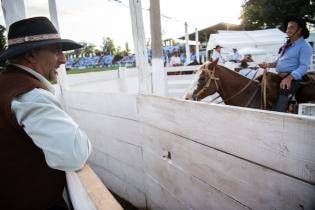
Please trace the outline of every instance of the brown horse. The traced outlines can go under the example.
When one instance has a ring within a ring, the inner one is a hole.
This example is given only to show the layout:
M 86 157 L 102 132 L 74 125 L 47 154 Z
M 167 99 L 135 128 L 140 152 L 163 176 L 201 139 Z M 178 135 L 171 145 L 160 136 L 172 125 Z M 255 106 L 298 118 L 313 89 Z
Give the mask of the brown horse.
M 267 84 L 265 89 L 266 95 L 265 101 L 263 99 L 262 82 L 258 80 L 251 80 L 223 66 L 219 65 L 218 66 L 216 61 L 202 65 L 197 73 L 195 81 L 191 88 L 193 90 L 185 95 L 185 99 L 190 99 L 199 101 L 208 96 L 218 92 L 225 104 L 245 107 L 256 108 L 272 110 L 274 107 L 277 99 L 279 86 L 281 81 L 278 75 L 270 72 L 266 72 L 265 83 Z M 311 92 L 309 87 L 307 90 L 300 91 L 296 94 L 298 102 L 305 102 L 305 100 L 310 101 L 315 99 L 314 86 Z M 307 99 L 304 96 L 306 93 Z

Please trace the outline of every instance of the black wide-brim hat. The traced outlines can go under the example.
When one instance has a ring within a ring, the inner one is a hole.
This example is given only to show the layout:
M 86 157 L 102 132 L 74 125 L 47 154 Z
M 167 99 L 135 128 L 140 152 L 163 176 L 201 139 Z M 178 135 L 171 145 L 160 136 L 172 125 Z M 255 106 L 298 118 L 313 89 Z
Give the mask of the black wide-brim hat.
M 310 33 L 306 25 L 306 22 L 303 20 L 294 16 L 287 16 L 284 20 L 283 27 L 285 32 L 287 29 L 288 23 L 291 22 L 295 22 L 300 26 L 298 27 L 302 28 L 302 34 L 305 40 L 306 39 L 308 38 Z
M 0 61 L 8 59 L 19 55 L 31 50 L 32 49 L 44 46 L 56 44 L 61 44 L 63 52 L 64 51 L 77 49 L 83 47 L 83 46 L 71 40 L 65 39 L 61 39 L 58 32 L 52 23 L 48 18 L 44 17 L 34 17 L 32 18 L 24 19 L 16 22 L 11 25 L 9 29 L 8 36 L 8 48 L 0 53 Z

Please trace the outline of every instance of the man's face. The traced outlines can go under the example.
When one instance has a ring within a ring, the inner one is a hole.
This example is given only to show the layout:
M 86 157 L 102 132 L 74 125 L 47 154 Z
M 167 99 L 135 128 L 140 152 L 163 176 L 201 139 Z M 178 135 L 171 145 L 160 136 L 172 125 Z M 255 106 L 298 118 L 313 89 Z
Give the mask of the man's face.
M 289 22 L 288 23 L 286 32 L 288 36 L 288 38 L 293 39 L 299 38 L 302 34 L 302 28 L 299 27 L 298 23 L 291 21 Z
M 62 51 L 61 45 L 55 44 L 57 45 L 51 45 L 43 47 L 42 46 L 36 55 L 36 70 L 46 78 L 47 80 L 52 81 L 56 80 L 57 76 L 57 70 L 61 64 L 65 64 L 66 60 L 65 56 Z

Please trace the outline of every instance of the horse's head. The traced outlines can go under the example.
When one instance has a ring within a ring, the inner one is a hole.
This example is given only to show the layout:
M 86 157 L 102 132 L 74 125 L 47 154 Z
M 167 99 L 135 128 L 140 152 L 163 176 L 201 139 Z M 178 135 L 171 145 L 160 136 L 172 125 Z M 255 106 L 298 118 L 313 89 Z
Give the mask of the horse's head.
M 191 87 L 190 86 L 190 91 L 185 95 L 185 99 L 190 100 L 197 100 L 197 101 L 201 100 L 206 97 L 215 93 L 218 89 L 218 82 L 219 78 L 217 78 L 215 73 L 217 66 L 217 60 L 211 63 L 207 63 L 201 66 L 196 75 L 193 83 Z

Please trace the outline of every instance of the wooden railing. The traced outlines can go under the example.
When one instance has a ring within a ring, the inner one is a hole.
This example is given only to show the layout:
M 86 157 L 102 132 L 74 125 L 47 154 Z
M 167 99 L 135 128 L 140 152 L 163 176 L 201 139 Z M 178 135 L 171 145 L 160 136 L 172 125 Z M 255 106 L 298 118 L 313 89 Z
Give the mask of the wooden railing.
M 94 172 L 87 164 L 80 171 L 74 172 L 66 172 L 67 179 L 67 183 L 71 201 L 74 209 L 77 210 L 123 210 L 123 209 L 110 192 Z

